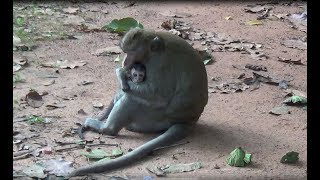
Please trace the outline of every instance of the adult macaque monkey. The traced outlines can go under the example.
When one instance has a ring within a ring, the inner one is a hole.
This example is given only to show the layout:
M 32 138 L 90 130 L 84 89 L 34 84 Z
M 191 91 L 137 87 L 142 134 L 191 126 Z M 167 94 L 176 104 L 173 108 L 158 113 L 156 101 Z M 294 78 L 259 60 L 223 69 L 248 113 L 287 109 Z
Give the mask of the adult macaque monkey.
M 147 133 L 164 132 L 163 134 L 120 157 L 107 161 L 79 168 L 72 172 L 69 176 L 85 175 L 89 173 L 96 173 L 105 172 L 131 164 L 139 160 L 150 153 L 155 149 L 160 147 L 169 145 L 184 138 L 189 135 L 194 125 L 198 120 L 208 100 L 208 90 L 206 70 L 204 64 L 201 60 L 197 51 L 183 39 L 167 32 L 155 32 L 136 28 L 127 32 L 121 41 L 120 45 L 126 56 L 123 61 L 123 67 L 130 67 L 136 62 L 144 64 L 146 68 L 146 79 L 138 84 L 128 81 L 129 91 L 125 92 L 121 90 L 118 91 L 113 101 L 102 117 L 97 119 L 87 118 L 83 125 L 83 129 L 89 129 L 103 134 L 112 135 L 117 135 L 119 131 L 123 128 L 136 132 Z M 99 121 L 105 118 L 105 122 Z

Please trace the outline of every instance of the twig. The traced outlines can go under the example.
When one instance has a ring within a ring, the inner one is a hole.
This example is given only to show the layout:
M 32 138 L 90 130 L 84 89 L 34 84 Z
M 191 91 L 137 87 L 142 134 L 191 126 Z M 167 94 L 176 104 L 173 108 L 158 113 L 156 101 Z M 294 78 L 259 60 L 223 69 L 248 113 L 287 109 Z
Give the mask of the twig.
M 69 150 L 77 148 L 82 148 L 82 149 L 86 146 L 82 145 L 75 145 L 73 146 L 65 147 L 54 150 L 57 152 L 66 151 L 64 150 Z
M 33 149 L 28 149 L 30 150 L 26 150 L 15 152 L 14 151 L 13 156 L 19 156 L 27 153 L 31 153 L 31 152 L 35 150 Z
M 17 160 L 24 159 L 28 158 L 31 154 L 29 153 L 27 153 L 22 155 L 14 157 L 13 156 L 13 160 Z
M 94 146 L 101 145 L 114 146 L 118 147 L 120 145 L 116 144 L 112 144 L 102 143 L 93 143 L 91 144 L 86 144 L 86 146 Z
M 181 145 L 183 145 L 191 142 L 187 141 L 185 142 L 179 143 L 170 145 L 157 148 L 154 149 L 153 152 L 163 149 L 169 148 Z

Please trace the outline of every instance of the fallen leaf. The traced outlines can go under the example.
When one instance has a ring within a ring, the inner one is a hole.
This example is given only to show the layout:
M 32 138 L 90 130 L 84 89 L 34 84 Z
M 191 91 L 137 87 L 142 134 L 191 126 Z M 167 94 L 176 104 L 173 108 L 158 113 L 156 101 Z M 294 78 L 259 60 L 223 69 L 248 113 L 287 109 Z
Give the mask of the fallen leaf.
M 287 153 L 285 153 L 287 154 L 283 156 L 280 161 L 282 163 L 294 163 L 298 161 L 299 159 L 299 153 L 292 151 Z
M 47 121 L 43 118 L 44 117 L 34 115 L 32 115 L 27 118 L 27 122 L 31 124 L 37 123 L 41 123 L 39 124 L 44 123 Z
M 289 15 L 286 13 L 284 14 L 271 14 L 274 16 L 278 18 L 279 19 L 284 19 Z
M 162 169 L 161 171 L 161 168 L 155 166 L 153 167 L 146 167 L 147 170 L 152 173 L 159 177 L 163 177 L 167 175 L 166 174 Z
M 14 64 L 13 67 L 13 72 L 16 72 L 20 70 L 21 68 L 22 70 L 22 66 L 18 64 Z
M 199 162 L 193 162 L 195 163 L 181 164 L 177 164 L 167 165 L 163 167 L 159 168 L 165 173 L 175 173 L 188 172 L 193 171 L 197 169 L 200 169 L 202 166 L 203 165 Z
M 29 105 L 34 108 L 36 108 L 41 107 L 44 103 L 42 98 L 43 97 L 39 95 L 39 93 L 33 90 L 32 90 L 26 95 L 25 99 L 28 105 Z
M 295 28 L 299 30 L 300 31 L 307 33 L 307 11 L 303 11 L 305 12 L 295 14 L 291 14 L 288 18 L 289 22 L 293 25 L 293 28 Z
M 228 165 L 238 167 L 242 167 L 251 162 L 251 154 L 248 154 L 243 151 L 241 147 L 234 149 L 227 158 L 226 161 Z
M 169 29 L 169 32 L 175 35 L 180 36 L 181 35 L 180 31 L 179 31 L 175 29 L 171 29 L 170 31 Z
M 298 39 L 287 39 L 283 41 L 282 40 L 281 44 L 287 47 L 291 48 L 295 48 L 303 50 L 307 50 L 307 42 L 303 42 L 302 40 Z
M 105 32 L 106 30 L 95 24 L 87 23 L 83 23 L 79 25 L 76 28 L 77 30 L 88 33 L 93 32 Z
M 200 50 L 202 49 L 197 49 L 197 50 L 199 54 L 201 59 L 205 65 L 211 64 L 213 63 L 213 59 L 210 51 L 206 49 Z
M 294 64 L 299 65 L 304 65 L 301 60 L 302 59 L 297 60 L 293 60 L 285 58 L 279 57 L 278 56 L 278 61 L 286 63 Z
M 47 104 L 46 107 L 48 110 L 53 110 L 54 109 L 66 107 L 66 105 L 56 104 Z
M 32 177 L 38 178 L 42 179 L 46 177 L 48 175 L 44 174 L 44 172 L 45 168 L 39 164 L 36 164 L 32 165 L 24 169 L 23 170 L 23 174 L 24 172 L 27 176 Z
M 221 93 L 227 93 L 225 94 L 233 93 L 241 91 L 243 91 L 249 88 L 249 86 L 239 80 L 231 80 L 233 81 L 228 81 L 216 84 L 215 87 L 216 89 L 221 91 Z
M 79 8 L 69 7 L 68 8 L 64 8 L 61 10 L 65 13 L 70 14 L 76 14 L 79 10 Z
M 306 104 L 307 104 L 307 98 L 306 98 L 299 96 L 296 95 L 292 96 L 283 101 L 283 103 L 290 105 L 295 104 L 299 105 Z
M 102 159 L 106 157 L 110 157 L 110 155 L 108 153 L 101 149 L 97 148 L 95 149 L 90 152 L 83 152 L 79 154 L 83 155 L 89 159 Z
M 13 57 L 13 62 L 19 65 L 23 66 L 27 64 L 28 63 L 28 59 L 24 56 L 20 56 L 22 57 Z
M 280 107 L 275 107 L 272 109 L 271 109 L 269 113 L 272 114 L 277 115 L 288 114 L 289 112 L 288 107 L 286 106 L 278 106 Z
M 246 64 L 245 67 L 246 68 L 256 71 L 267 71 L 267 67 L 266 67 L 262 65 L 258 65 Z
M 272 8 L 271 6 L 267 6 L 255 5 L 257 6 L 249 7 L 244 8 L 245 13 L 246 12 L 253 13 L 258 13 L 263 11 L 272 9 Z
M 52 147 L 48 146 L 45 147 L 40 149 L 39 151 L 44 154 L 51 154 L 52 152 Z
M 305 98 L 307 98 L 307 93 L 305 92 L 300 91 L 296 90 L 288 89 L 287 91 L 286 89 L 287 95 L 285 96 L 299 96 Z
M 81 108 L 78 112 L 78 114 L 81 114 L 86 115 L 87 113 L 82 109 Z
M 95 101 L 94 103 L 93 101 L 93 107 L 98 108 L 102 108 L 104 105 L 100 102 Z
M 89 81 L 85 80 L 79 83 L 82 85 L 86 85 L 94 83 L 93 81 L 87 80 Z
M 67 60 L 61 61 L 63 60 L 58 60 L 56 64 L 57 64 L 57 66 L 63 69 L 73 69 L 77 67 L 83 66 L 88 63 L 85 62 L 83 61 L 78 61 L 70 62 Z
M 104 29 L 106 29 L 112 32 L 121 33 L 122 33 L 126 32 L 132 28 L 139 28 L 143 29 L 143 25 L 134 19 L 135 18 L 129 17 L 125 17 L 127 18 L 118 19 L 120 20 L 116 19 L 112 20 L 110 23 L 102 27 Z
M 126 8 L 134 6 L 136 3 L 135 1 L 131 1 L 133 2 L 128 2 L 125 6 L 124 4 L 124 8 Z
M 177 22 L 174 18 L 173 20 L 169 20 L 165 21 L 161 24 L 161 28 L 162 27 L 167 30 L 169 30 L 174 29 L 176 24 L 177 24 Z
M 107 56 L 113 54 L 120 54 L 122 51 L 120 47 L 118 46 L 114 46 L 112 47 L 108 47 L 100 49 L 97 50 L 91 53 L 92 55 L 101 56 Z
M 123 151 L 119 149 L 116 149 L 112 150 L 112 155 L 113 157 L 117 157 L 123 155 Z
M 263 24 L 262 21 L 258 20 L 250 20 L 252 21 L 247 21 L 246 24 L 248 25 L 252 25 L 250 26 L 255 25 L 262 25 Z
M 48 80 L 50 81 L 46 81 L 42 84 L 45 86 L 49 86 L 55 83 L 55 80 Z
M 21 39 L 18 37 L 13 35 L 13 46 L 17 46 L 21 45 Z
M 54 174 L 58 176 L 66 176 L 74 170 L 72 167 L 73 162 L 66 161 L 62 159 L 58 160 L 53 159 L 49 160 L 45 160 L 41 162 L 45 165 L 45 170 L 49 172 L 50 174 Z
M 225 20 L 232 20 L 233 19 L 232 16 L 229 16 L 225 17 Z

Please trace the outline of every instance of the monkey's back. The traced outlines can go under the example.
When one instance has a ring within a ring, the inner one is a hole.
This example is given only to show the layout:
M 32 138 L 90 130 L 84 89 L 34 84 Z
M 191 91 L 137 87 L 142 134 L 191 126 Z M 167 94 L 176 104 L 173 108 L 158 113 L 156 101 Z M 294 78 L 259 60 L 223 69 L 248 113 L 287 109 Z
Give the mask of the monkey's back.
M 204 108 L 208 101 L 208 86 L 207 75 L 204 63 L 202 62 L 198 52 L 187 42 L 181 38 L 177 36 L 166 32 L 162 32 L 157 35 L 165 39 L 165 47 L 168 52 L 167 57 L 163 57 L 163 59 L 166 63 L 171 65 L 167 70 L 167 80 L 175 82 L 171 84 L 173 89 L 173 95 L 167 108 L 166 114 L 170 117 L 177 119 L 179 121 L 186 121 L 194 122 L 198 120 Z

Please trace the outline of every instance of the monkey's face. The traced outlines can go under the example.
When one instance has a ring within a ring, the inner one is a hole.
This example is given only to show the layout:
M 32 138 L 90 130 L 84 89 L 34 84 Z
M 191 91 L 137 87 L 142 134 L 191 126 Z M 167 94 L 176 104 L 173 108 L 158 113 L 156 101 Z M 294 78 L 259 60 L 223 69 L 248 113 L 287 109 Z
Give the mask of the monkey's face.
M 156 36 L 156 34 L 150 33 L 138 28 L 134 28 L 136 29 L 131 29 L 123 38 L 120 43 L 120 46 L 124 53 L 126 53 L 124 58 L 122 62 L 122 67 L 129 69 L 135 63 L 139 63 L 144 64 L 152 57 L 154 53 L 158 53 L 164 49 L 164 44 L 163 40 L 159 37 Z
M 140 82 L 144 81 L 145 77 L 145 72 L 143 71 L 139 71 L 133 68 L 131 71 L 131 75 L 130 77 L 132 81 L 132 82 L 136 83 L 140 83 Z

